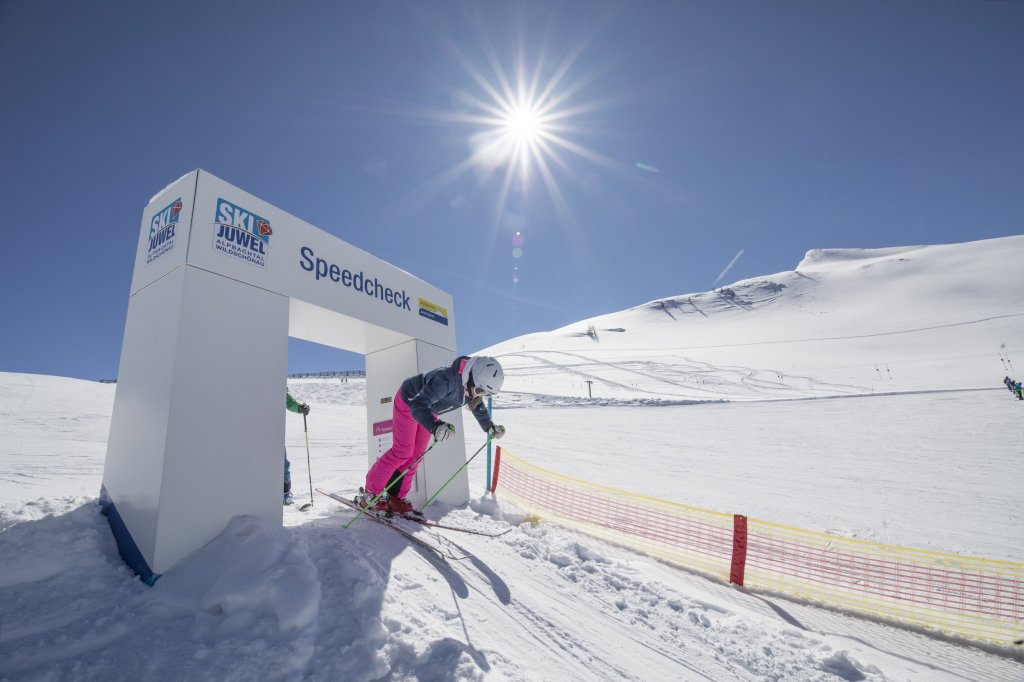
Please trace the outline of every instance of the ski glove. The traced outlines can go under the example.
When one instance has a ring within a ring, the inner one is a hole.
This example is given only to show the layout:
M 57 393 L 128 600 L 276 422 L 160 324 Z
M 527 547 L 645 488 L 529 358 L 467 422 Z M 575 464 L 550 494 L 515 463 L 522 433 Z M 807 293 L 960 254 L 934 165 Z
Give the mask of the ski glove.
M 455 435 L 456 429 L 454 425 L 441 421 L 434 426 L 432 433 L 437 442 L 443 442 Z
M 487 432 L 489 436 L 493 439 L 499 439 L 505 434 L 506 430 L 503 425 L 492 425 Z
M 308 415 L 310 412 L 310 407 L 308 404 L 304 403 L 300 403 L 299 408 L 299 412 L 304 415 Z

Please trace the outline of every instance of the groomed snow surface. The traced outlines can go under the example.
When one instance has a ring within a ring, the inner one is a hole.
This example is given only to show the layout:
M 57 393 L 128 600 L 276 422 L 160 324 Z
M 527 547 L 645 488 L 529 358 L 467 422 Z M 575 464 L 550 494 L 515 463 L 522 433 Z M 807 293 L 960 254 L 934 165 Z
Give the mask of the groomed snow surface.
M 523 511 L 484 494 L 482 457 L 469 468 L 474 499 L 464 508 L 431 507 L 428 516 L 482 530 L 512 530 L 496 540 L 446 531 L 443 541 L 471 558 L 441 566 L 393 533 L 365 520 L 341 530 L 349 514 L 321 495 L 307 514 L 288 507 L 283 529 L 246 516 L 234 519 L 221 535 L 146 588 L 123 564 L 96 504 L 115 387 L 63 378 L 0 373 L 0 680 L 577 680 L 1024 680 L 1020 651 L 987 649 L 732 587 L 545 522 L 531 523 Z M 510 430 L 502 445 L 536 464 L 575 477 L 680 502 L 857 538 L 1024 562 L 1024 405 L 1001 387 L 1002 376 L 1024 376 L 1024 280 L 994 263 L 1021 262 L 1024 238 L 959 245 L 866 251 L 812 251 L 796 271 L 731 285 L 726 290 L 676 297 L 495 346 L 508 370 L 507 392 L 498 400 L 496 418 Z M 366 471 L 363 382 L 303 379 L 288 382 L 295 397 L 310 402 L 309 455 L 314 486 L 351 491 Z M 307 453 L 301 419 L 283 410 L 298 502 L 307 502 Z M 466 448 L 475 451 L 483 435 L 470 431 Z

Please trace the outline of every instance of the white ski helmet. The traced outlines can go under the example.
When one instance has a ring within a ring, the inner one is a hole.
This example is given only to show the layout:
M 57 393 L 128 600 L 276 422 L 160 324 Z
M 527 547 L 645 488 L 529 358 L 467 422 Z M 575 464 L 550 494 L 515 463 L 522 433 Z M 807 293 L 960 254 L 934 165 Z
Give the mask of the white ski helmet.
M 487 356 L 478 356 L 469 358 L 463 371 L 463 382 L 466 387 L 471 382 L 477 394 L 492 395 L 497 394 L 502 388 L 504 377 L 503 370 L 500 364 L 495 358 Z

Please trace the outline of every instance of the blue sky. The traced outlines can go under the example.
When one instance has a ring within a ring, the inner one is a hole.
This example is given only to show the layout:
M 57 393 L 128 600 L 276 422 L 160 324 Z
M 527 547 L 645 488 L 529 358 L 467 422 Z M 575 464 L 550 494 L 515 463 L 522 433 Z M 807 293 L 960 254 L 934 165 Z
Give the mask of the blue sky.
M 94 3 L 9 0 L 0 4 L 0 192 L 2 206 L 0 370 L 93 378 L 115 376 L 141 211 L 153 193 L 198 166 L 454 294 L 460 352 L 661 298 L 793 268 L 808 249 L 958 242 L 1024 233 L 1024 2 L 978 0 L 749 2 L 264 2 Z M 534 84 L 547 119 L 536 124 L 547 148 L 536 157 L 474 156 L 502 127 L 488 108 L 519 83 Z M 290 371 L 361 368 L 362 358 L 293 340 Z

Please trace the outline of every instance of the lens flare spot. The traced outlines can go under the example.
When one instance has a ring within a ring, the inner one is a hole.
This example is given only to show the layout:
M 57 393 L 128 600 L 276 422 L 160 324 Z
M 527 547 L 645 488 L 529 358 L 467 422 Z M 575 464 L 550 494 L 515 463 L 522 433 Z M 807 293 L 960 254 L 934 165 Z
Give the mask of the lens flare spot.
M 518 247 L 517 247 L 512 250 L 512 256 L 517 259 L 522 258 L 523 254 L 523 249 Z
M 521 247 L 525 244 L 525 239 L 521 232 L 517 231 L 513 237 L 512 242 L 513 246 L 517 247 Z

